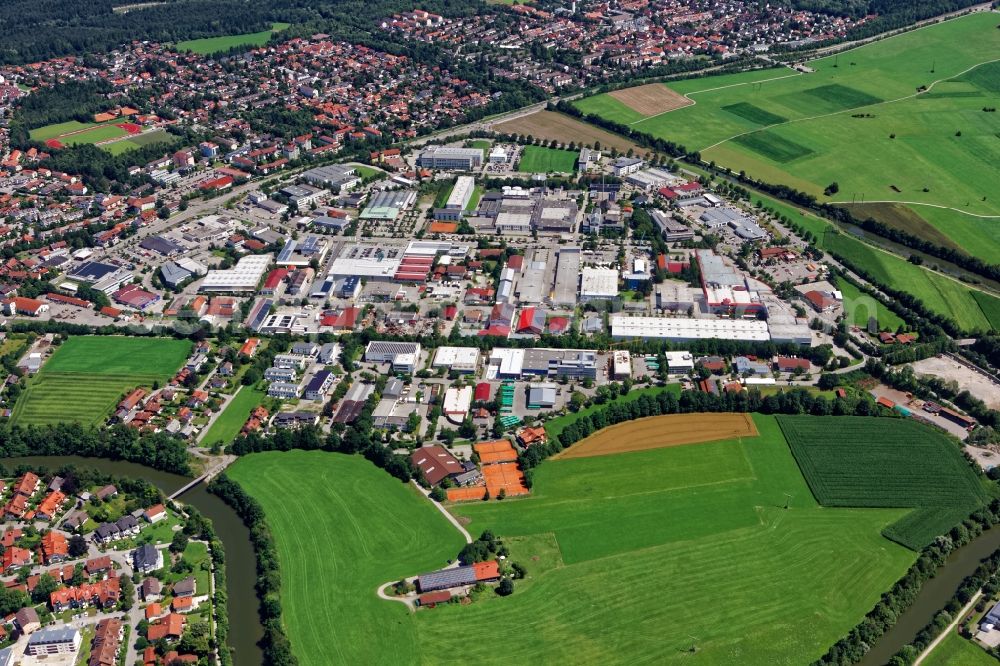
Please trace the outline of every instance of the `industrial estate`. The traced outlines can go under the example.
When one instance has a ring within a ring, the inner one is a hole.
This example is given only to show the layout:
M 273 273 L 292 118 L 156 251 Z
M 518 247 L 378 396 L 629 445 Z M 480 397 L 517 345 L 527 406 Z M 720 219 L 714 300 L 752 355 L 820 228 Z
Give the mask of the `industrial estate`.
M 995 3 L 870 0 L 778 3 L 551 0 L 408 4 L 399 0 L 236 4 L 225 0 L 71 3 L 59 20 L 24 0 L 0 9 L 0 429 L 0 666 L 177 666 L 482 663 L 989 665 L 1000 659 L 1000 74 L 1000 16 Z

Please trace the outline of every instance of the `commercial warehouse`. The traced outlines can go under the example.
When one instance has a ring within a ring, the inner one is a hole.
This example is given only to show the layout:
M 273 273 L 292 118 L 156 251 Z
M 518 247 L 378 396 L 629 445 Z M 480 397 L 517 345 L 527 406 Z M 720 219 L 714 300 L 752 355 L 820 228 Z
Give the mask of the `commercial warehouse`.
M 257 286 L 267 271 L 274 258 L 270 253 L 262 255 L 250 255 L 242 257 L 233 268 L 225 270 L 209 270 L 199 288 L 200 291 L 221 292 L 251 292 L 256 290 Z
M 714 339 L 762 342 L 770 341 L 770 337 L 766 321 L 755 320 L 676 318 L 612 315 L 611 320 L 612 337 L 618 339 L 663 339 L 682 342 L 709 339 Z
M 448 170 L 463 170 L 470 171 L 483 165 L 483 149 L 438 146 L 431 146 L 420 153 L 417 159 L 417 165 L 421 167 Z

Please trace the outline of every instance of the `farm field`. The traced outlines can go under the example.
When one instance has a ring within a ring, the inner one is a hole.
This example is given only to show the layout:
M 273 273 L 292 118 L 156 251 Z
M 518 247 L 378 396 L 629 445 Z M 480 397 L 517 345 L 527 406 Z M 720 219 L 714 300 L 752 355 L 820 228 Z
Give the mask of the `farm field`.
M 604 407 L 604 405 L 594 405 L 580 409 L 578 412 L 570 412 L 547 421 L 544 425 L 547 435 L 551 439 L 558 437 L 565 427 L 585 416 L 589 415 L 595 411 Z M 633 389 L 623 396 L 618 397 L 615 402 L 627 403 L 637 399 L 641 396 L 647 394 L 654 396 L 666 391 L 678 396 L 680 395 L 680 384 L 670 384 L 663 387 L 647 387 L 639 389 Z
M 374 591 L 383 583 L 445 566 L 465 544 L 461 536 L 414 488 L 393 478 L 362 457 L 315 451 L 265 452 L 242 458 L 226 472 L 262 503 L 275 540 L 281 568 L 283 621 L 298 661 L 304 666 L 325 666 L 332 662 L 346 664 L 375 663 L 418 664 L 416 627 L 403 604 L 378 599 Z
M 267 396 L 264 391 L 248 386 L 242 388 L 213 423 L 202 439 L 201 444 L 205 446 L 211 446 L 218 442 L 227 445 L 234 440 L 249 417 L 252 410 L 266 402 Z
M 178 52 L 190 51 L 197 54 L 206 55 L 226 52 L 235 47 L 250 46 L 262 46 L 267 44 L 273 34 L 289 27 L 289 23 L 274 23 L 271 30 L 234 35 L 190 40 L 179 42 L 174 46 Z
M 950 318 L 966 331 L 987 330 L 1000 326 L 1000 321 L 990 315 L 1000 303 L 1000 299 L 973 289 L 956 280 L 915 265 L 895 255 L 872 247 L 846 234 L 835 231 L 831 228 L 817 243 L 820 248 L 833 252 L 869 272 L 882 284 L 899 286 L 920 299 L 931 310 Z
M 537 146 L 527 146 L 523 149 L 517 171 L 527 173 L 543 173 L 554 172 L 571 173 L 575 172 L 577 153 L 566 150 L 555 149 Z
M 633 420 L 606 427 L 552 457 L 552 459 L 570 459 L 609 455 L 675 446 L 681 446 L 740 437 L 752 437 L 758 434 L 751 417 L 744 413 L 713 413 L 709 414 L 672 414 Z
M 655 115 L 693 104 L 692 100 L 676 92 L 666 85 L 661 83 L 653 83 L 610 92 L 609 96 L 621 102 L 631 109 L 645 116 Z
M 1000 47 L 1000 36 L 992 15 L 977 14 L 937 24 L 809 63 L 815 71 L 805 75 L 782 69 L 671 82 L 670 88 L 693 99 L 697 104 L 666 113 L 638 118 L 614 106 L 607 94 L 575 103 L 582 111 L 600 114 L 701 152 L 703 158 L 768 181 L 785 183 L 828 201 L 904 202 L 934 204 L 985 215 L 1000 215 L 1000 203 L 992 194 L 1000 174 L 1000 116 L 981 111 L 1000 102 L 1000 63 L 987 62 Z M 957 213 L 930 225 L 968 251 L 977 245 L 969 240 L 983 236 L 997 243 L 992 219 L 972 222 Z M 840 194 L 824 199 L 822 190 L 836 180 Z M 916 222 L 915 234 L 929 229 Z M 919 86 L 928 86 L 927 93 L 916 94 Z M 914 209 L 923 218 L 924 205 Z
M 258 453 L 239 460 L 228 472 L 262 503 L 277 544 L 282 570 L 283 621 L 302 664 L 349 663 L 686 663 L 693 635 L 699 663 L 809 663 L 856 623 L 912 562 L 916 554 L 880 536 L 880 531 L 906 513 L 906 509 L 825 509 L 814 501 L 773 416 L 753 416 L 760 437 L 546 463 L 537 468 L 531 497 L 451 507 L 474 534 L 490 528 L 508 542 L 513 560 L 525 564 L 529 577 L 517 582 L 514 595 L 505 599 L 487 594 L 469 606 L 449 605 L 411 615 L 398 603 L 378 600 L 373 591 L 382 583 L 442 566 L 463 543 L 456 532 L 421 496 L 360 457 L 304 451 Z M 719 622 L 720 604 L 697 602 L 714 599 L 745 610 Z
M 163 338 L 82 336 L 71 338 L 61 345 L 36 376 L 30 379 L 27 387 L 18 399 L 11 420 L 18 425 L 41 425 L 64 422 L 79 422 L 85 425 L 95 425 L 105 418 L 123 393 L 137 386 L 150 386 L 154 381 L 165 382 L 180 367 L 190 350 L 190 341 Z
M 760 437 L 544 463 L 536 469 L 530 498 L 452 506 L 474 534 L 483 529 L 522 540 L 512 547 L 512 558 L 525 564 L 530 574 L 508 599 L 488 598 L 466 607 L 450 606 L 417 614 L 422 660 L 429 663 L 686 663 L 694 635 L 699 663 L 809 663 L 852 626 L 913 561 L 914 554 L 876 534 L 904 513 L 893 509 L 822 509 L 814 502 L 773 417 L 753 416 Z M 725 606 L 746 609 L 718 623 L 719 605 L 698 600 L 723 599 Z M 790 509 L 784 509 L 785 492 L 792 496 Z M 559 552 L 554 562 L 544 553 Z
M 547 110 L 543 110 L 495 125 L 497 132 L 528 135 L 549 140 L 554 140 L 567 145 L 571 142 L 593 145 L 599 142 L 603 150 L 615 148 L 624 153 L 631 149 L 637 154 L 644 154 L 646 150 L 634 143 L 622 137 L 564 114 Z
M 988 655 L 986 651 L 956 633 L 952 632 L 932 651 L 922 663 L 926 666 L 995 666 L 996 660 Z
M 931 542 L 989 499 L 984 485 L 970 468 L 957 445 L 935 430 L 911 420 L 870 419 L 861 417 L 835 417 L 779 416 L 777 420 L 811 490 L 821 505 L 841 507 L 910 507 L 916 509 L 883 531 L 886 537 L 916 550 Z

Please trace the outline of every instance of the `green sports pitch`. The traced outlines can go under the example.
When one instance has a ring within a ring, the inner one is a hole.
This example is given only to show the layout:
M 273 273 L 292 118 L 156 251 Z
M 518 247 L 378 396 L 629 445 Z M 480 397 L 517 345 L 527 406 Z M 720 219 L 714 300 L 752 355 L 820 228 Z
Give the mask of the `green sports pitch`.
M 105 419 L 123 393 L 138 386 L 150 387 L 155 382 L 164 383 L 178 370 L 191 349 L 191 342 L 167 338 L 147 338 L 116 336 L 82 336 L 70 338 L 59 347 L 37 375 L 29 380 L 27 387 L 18 399 L 13 411 L 12 420 L 17 425 L 41 425 L 70 422 L 78 422 L 84 425 L 97 425 Z
M 183 52 L 188 51 L 202 55 L 210 55 L 226 52 L 233 48 L 251 46 L 259 47 L 268 43 L 274 34 L 288 28 L 290 24 L 286 23 L 272 23 L 272 29 L 252 33 L 197 39 L 178 42 L 175 47 L 177 51 Z
M 571 151 L 537 146 L 525 146 L 519 162 L 518 171 L 526 173 L 548 173 L 552 172 L 565 173 L 573 173 L 575 169 L 577 154 Z
M 575 102 L 582 111 L 602 115 L 646 133 L 672 140 L 712 161 L 769 182 L 786 184 L 830 202 L 903 202 L 927 222 L 908 230 L 920 236 L 923 230 L 946 235 L 966 252 L 996 263 L 999 238 L 1000 196 L 996 196 L 996 183 L 1000 181 L 1000 115 L 987 111 L 1000 105 L 1000 62 L 990 62 L 1000 50 L 1000 36 L 995 15 L 983 13 L 957 18 L 807 63 L 810 74 L 783 68 L 670 82 L 669 86 L 697 103 L 665 113 L 636 117 L 634 109 L 620 114 L 605 94 Z M 828 197 L 822 193 L 831 182 L 838 182 L 839 194 Z
M 360 458 L 315 451 L 254 454 L 239 461 L 229 473 L 262 503 L 275 538 L 282 571 L 283 622 L 302 665 L 328 664 L 332 654 L 342 663 L 687 663 L 809 663 L 854 626 L 915 559 L 915 552 L 882 536 L 882 532 L 913 512 L 911 505 L 899 508 L 822 507 L 814 498 L 774 416 L 754 416 L 760 436 L 601 457 L 546 461 L 536 470 L 529 498 L 455 505 L 451 510 L 473 535 L 489 528 L 508 542 L 512 559 L 529 570 L 510 598 L 485 594 L 470 605 L 448 605 L 410 615 L 398 602 L 378 600 L 373 591 L 383 583 L 430 570 L 453 558 L 462 544 L 456 531 L 419 495 Z M 889 419 L 860 419 L 861 436 L 879 437 Z M 938 462 L 961 458 L 957 449 L 940 451 Z M 923 468 L 913 470 L 913 482 L 931 481 Z M 881 483 L 861 469 L 859 484 Z M 824 423 L 820 437 L 837 431 L 837 424 Z

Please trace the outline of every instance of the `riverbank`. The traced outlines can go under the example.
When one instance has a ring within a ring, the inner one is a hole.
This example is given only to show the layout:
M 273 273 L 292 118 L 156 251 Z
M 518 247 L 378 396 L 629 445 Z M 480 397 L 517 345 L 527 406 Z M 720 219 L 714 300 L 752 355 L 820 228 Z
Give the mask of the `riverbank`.
M 220 499 L 208 492 L 203 483 L 188 491 L 176 501 L 193 506 L 204 516 L 212 521 L 216 535 L 223 545 L 226 553 L 226 589 L 228 597 L 229 632 L 227 642 L 237 666 L 249 666 L 263 663 L 262 653 L 257 644 L 264 632 L 257 615 L 258 603 L 254 588 L 257 575 L 249 531 L 231 508 Z M 68 465 L 95 469 L 114 476 L 147 479 L 168 496 L 191 481 L 187 477 L 160 471 L 135 463 L 77 456 L 30 456 L 0 459 L 8 467 L 27 465 L 35 469 L 42 468 L 54 469 Z

